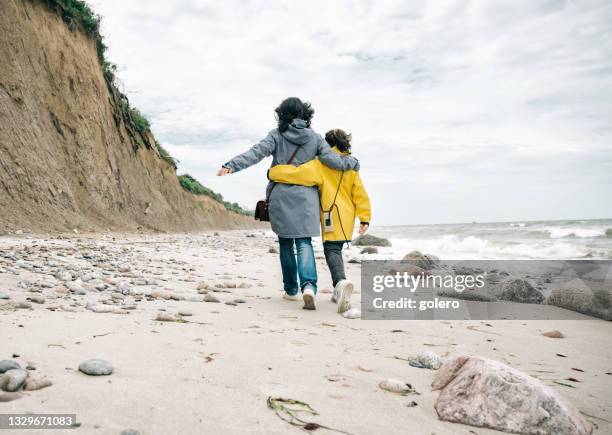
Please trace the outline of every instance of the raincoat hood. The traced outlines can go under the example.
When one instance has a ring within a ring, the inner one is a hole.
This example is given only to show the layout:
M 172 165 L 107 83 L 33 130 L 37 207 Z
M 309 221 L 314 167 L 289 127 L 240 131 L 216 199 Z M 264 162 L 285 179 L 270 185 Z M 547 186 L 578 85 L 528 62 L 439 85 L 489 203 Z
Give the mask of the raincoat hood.
M 315 134 L 308 126 L 305 120 L 295 118 L 285 131 L 281 133 L 283 137 L 293 144 L 299 145 L 303 145 L 309 142 Z

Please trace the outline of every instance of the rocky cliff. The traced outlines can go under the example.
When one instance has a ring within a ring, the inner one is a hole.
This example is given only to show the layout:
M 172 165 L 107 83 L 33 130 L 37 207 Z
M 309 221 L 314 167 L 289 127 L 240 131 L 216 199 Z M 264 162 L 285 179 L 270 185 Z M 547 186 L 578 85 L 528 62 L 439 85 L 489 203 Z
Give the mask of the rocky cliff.
M 0 232 L 21 229 L 27 231 L 62 231 L 76 229 L 84 231 L 113 230 L 129 230 L 191 231 L 202 229 L 256 226 L 253 219 L 229 211 L 220 203 L 206 196 L 195 196 L 181 188 L 172 164 L 161 158 L 154 139 L 149 131 L 138 133 L 125 110 L 125 98 L 112 85 L 102 68 L 95 39 L 77 23 L 68 22 L 48 2 L 36 0 L 1 0 L 0 8 Z

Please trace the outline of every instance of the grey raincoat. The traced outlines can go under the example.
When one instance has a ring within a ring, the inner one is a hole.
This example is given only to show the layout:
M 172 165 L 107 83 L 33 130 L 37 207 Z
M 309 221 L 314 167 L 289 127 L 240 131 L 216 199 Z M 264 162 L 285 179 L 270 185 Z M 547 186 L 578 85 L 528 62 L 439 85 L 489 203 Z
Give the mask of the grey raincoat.
M 359 162 L 352 156 L 342 156 L 332 151 L 326 141 L 318 134 L 309 128 L 304 120 L 295 119 L 285 132 L 281 132 L 277 129 L 271 130 L 266 137 L 246 152 L 235 157 L 224 165 L 235 173 L 259 162 L 266 157 L 273 155 L 272 166 L 287 163 L 296 147 L 300 147 L 292 163 L 296 166 L 305 163 L 318 157 L 321 162 L 332 168 L 340 170 L 359 170 Z M 280 238 L 294 238 L 313 237 L 320 234 L 319 192 L 317 186 L 309 187 L 297 185 L 278 184 L 271 193 L 270 198 L 269 212 L 272 229 Z M 266 194 L 268 194 L 274 183 L 270 182 L 267 187 Z

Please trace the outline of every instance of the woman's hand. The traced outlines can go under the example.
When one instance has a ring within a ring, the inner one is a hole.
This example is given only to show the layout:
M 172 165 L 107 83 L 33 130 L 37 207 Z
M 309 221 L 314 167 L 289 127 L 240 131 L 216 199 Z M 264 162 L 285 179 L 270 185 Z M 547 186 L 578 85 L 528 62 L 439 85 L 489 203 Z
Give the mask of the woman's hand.
M 221 167 L 217 174 L 217 176 L 225 176 L 230 174 L 231 173 L 231 169 L 226 167 Z
M 363 223 L 361 223 L 359 229 L 359 235 L 364 235 L 367 231 L 368 227 L 369 229 L 369 224 Z

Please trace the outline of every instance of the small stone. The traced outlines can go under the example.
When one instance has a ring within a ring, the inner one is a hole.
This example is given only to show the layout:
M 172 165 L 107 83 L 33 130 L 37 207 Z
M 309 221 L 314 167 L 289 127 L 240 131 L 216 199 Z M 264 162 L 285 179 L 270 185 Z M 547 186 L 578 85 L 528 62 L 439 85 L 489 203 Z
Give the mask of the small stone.
M 150 296 L 154 298 L 163 299 L 167 300 L 171 299 L 172 295 L 170 292 L 159 290 L 155 290 L 150 293 Z
M 379 252 L 377 247 L 371 246 L 366 246 L 368 247 L 364 247 L 360 252 L 360 254 L 376 254 Z
M 10 299 L 10 296 L 8 294 L 1 292 L 0 293 L 0 300 L 6 300 Z
M 23 369 L 10 369 L 5 372 L 0 378 L 0 389 L 7 392 L 15 392 L 19 390 L 23 385 L 28 376 L 28 372 Z
M 219 303 L 220 301 L 217 297 L 209 293 L 204 296 L 204 302 L 206 302 Z
M 209 288 L 209 284 L 203 281 L 202 281 L 197 284 L 197 288 L 196 288 L 199 293 L 201 290 L 205 290 Z
M 384 390 L 399 394 L 405 395 L 416 392 L 412 386 L 412 385 L 396 379 L 389 378 L 389 379 L 383 381 L 379 383 L 379 387 Z
M 342 313 L 342 317 L 349 319 L 356 319 L 361 318 L 361 310 L 357 308 L 352 308 Z
M 268 253 L 274 254 L 278 254 L 279 253 L 277 249 L 274 247 L 270 247 L 268 251 Z
M 105 375 L 109 375 L 113 373 L 113 367 L 110 362 L 102 359 L 90 359 L 81 363 L 78 368 L 80 371 L 88 375 L 96 376 Z
M 0 393 L 0 403 L 4 402 L 8 402 L 19 399 L 19 398 L 23 397 L 23 395 L 19 393 Z
M 131 265 L 127 263 L 125 263 L 120 265 L 119 264 L 118 270 L 119 272 L 124 273 L 130 272 L 132 269 Z
M 240 304 L 248 302 L 244 299 L 238 298 L 239 299 L 234 299 L 234 301 L 236 304 Z
M 15 308 L 18 309 L 30 309 L 32 308 L 32 304 L 29 302 L 25 302 L 24 301 L 16 303 Z
M 560 331 L 556 330 L 551 330 L 543 333 L 542 335 L 551 338 L 564 338 L 564 336 Z
M 34 303 L 40 304 L 44 304 L 45 302 L 45 298 L 40 296 L 31 296 L 27 298 L 30 301 Z
M 169 322 L 181 322 L 182 319 L 176 317 L 170 314 L 166 313 L 158 313 L 155 319 L 156 321 Z
M 127 430 L 125 430 L 121 432 L 121 435 L 141 435 L 141 433 L 139 431 L 131 429 Z
M 224 303 L 227 305 L 233 306 L 237 306 L 237 303 L 230 301 L 228 301 Z
M 422 368 L 434 370 L 438 370 L 442 366 L 444 362 L 442 358 L 434 352 L 430 351 L 423 351 L 418 353 L 418 354 L 409 360 L 409 365 L 416 368 Z
M 75 281 L 76 282 L 66 282 L 65 284 L 68 289 L 72 292 L 78 295 L 83 295 L 87 294 L 87 292 L 83 286 L 79 283 Z
M 20 364 L 15 361 L 11 360 L 1 360 L 0 363 L 0 374 L 4 373 L 9 370 L 14 369 L 19 369 L 21 368 Z
M 185 317 L 188 316 L 192 316 L 193 314 L 192 312 L 188 311 L 180 311 L 179 310 L 178 315 Z
M 27 379 L 24 386 L 24 391 L 30 391 L 39 390 L 51 386 L 52 382 L 48 379 L 39 377 L 33 377 Z

